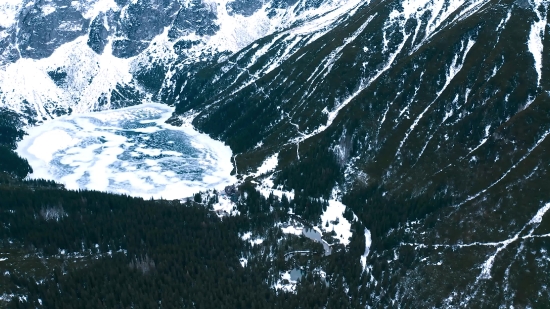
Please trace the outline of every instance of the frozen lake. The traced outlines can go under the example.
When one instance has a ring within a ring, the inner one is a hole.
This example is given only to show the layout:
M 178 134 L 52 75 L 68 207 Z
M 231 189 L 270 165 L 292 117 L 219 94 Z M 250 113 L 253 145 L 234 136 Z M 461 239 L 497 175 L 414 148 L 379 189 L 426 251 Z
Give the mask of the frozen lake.
M 26 137 L 19 143 L 17 153 L 28 160 L 34 171 L 29 177 L 51 179 L 64 184 L 69 189 L 86 189 L 128 194 L 134 196 L 174 199 L 188 197 L 202 189 L 221 188 L 236 181 L 230 174 L 232 167 L 231 161 L 232 153 L 228 146 L 188 127 L 175 127 L 164 123 L 172 114 L 173 108 L 160 104 L 149 103 L 132 107 L 108 111 L 65 116 L 49 121 L 39 126 L 30 128 Z

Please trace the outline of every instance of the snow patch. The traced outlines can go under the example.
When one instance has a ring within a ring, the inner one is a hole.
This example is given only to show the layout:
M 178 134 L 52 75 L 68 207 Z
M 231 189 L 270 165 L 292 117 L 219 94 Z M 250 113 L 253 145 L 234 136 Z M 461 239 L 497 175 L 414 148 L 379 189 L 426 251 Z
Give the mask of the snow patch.
M 59 151 L 70 147 L 76 144 L 78 140 L 73 138 L 66 132 L 60 129 L 53 129 L 53 130 L 44 132 L 41 137 L 41 138 L 37 140 L 27 149 L 28 153 L 33 155 L 37 158 L 47 163 L 48 163 L 52 160 L 54 153 Z
M 252 235 L 252 233 L 250 232 L 246 232 L 248 233 L 245 233 L 241 236 L 239 237 L 244 241 L 246 241 L 250 239 Z
M 254 177 L 257 177 L 263 174 L 265 174 L 272 171 L 277 167 L 278 161 L 278 153 L 276 153 L 271 156 L 265 159 L 265 160 L 254 175 Z
M 0 28 L 8 28 L 16 23 L 16 19 L 19 15 L 20 10 L 23 8 L 24 0 L 2 0 L 0 3 L 0 16 L 3 16 L 0 19 Z
M 290 234 L 300 236 L 302 236 L 303 232 L 303 227 L 296 227 L 292 225 L 288 225 L 290 226 L 283 227 L 282 226 L 281 231 L 286 234 Z
M 274 176 L 273 174 L 261 180 L 257 188 L 257 189 L 263 196 L 267 198 L 271 194 L 281 199 L 282 199 L 283 195 L 285 195 L 289 200 L 294 198 L 294 190 L 290 191 L 285 191 L 281 189 L 283 187 L 280 187 L 274 188 L 274 182 L 273 180 Z M 247 176 L 243 177 L 246 178 Z
M 365 271 L 367 267 L 366 263 L 370 248 L 370 247 L 372 243 L 371 234 L 369 230 L 365 228 L 364 232 L 365 238 L 365 250 L 364 254 L 360 257 L 360 264 L 361 262 L 363 272 Z
M 120 11 L 120 7 L 118 6 L 114 0 L 98 0 L 85 8 L 83 13 L 83 17 L 87 19 L 91 19 L 95 17 L 102 12 L 106 12 L 110 10 L 116 11 Z
M 253 246 L 262 244 L 264 241 L 264 239 L 260 237 L 252 238 L 252 234 L 251 232 L 247 232 L 241 236 L 241 238 L 243 241 L 247 241 Z
M 248 259 L 244 258 L 240 258 L 239 261 L 241 265 L 243 268 L 247 266 L 248 262 Z
M 542 75 L 542 64 L 543 44 L 543 40 L 545 32 L 546 22 L 546 14 L 544 14 L 539 11 L 539 7 L 544 4 L 544 12 L 548 11 L 547 10 L 548 2 L 541 0 L 534 0 L 534 11 L 537 15 L 538 21 L 536 21 L 531 25 L 531 29 L 529 34 L 529 38 L 527 43 L 529 52 L 532 54 L 535 62 L 535 69 L 538 75 L 537 86 L 539 86 Z
M 329 233 L 333 231 L 337 234 L 333 237 L 336 239 L 342 244 L 349 245 L 352 234 L 351 229 L 351 224 L 343 215 L 347 207 L 340 202 L 333 200 L 329 200 L 329 204 L 325 212 L 321 215 L 322 227 L 323 231 Z
M 42 6 L 41 11 L 42 9 L 43 16 L 47 16 L 47 15 L 51 14 L 56 11 L 56 7 L 50 4 L 45 4 L 47 5 Z
M 289 292 L 295 293 L 296 289 L 297 280 L 293 280 L 291 277 L 290 271 L 285 271 L 287 272 L 280 273 L 280 277 L 277 281 L 273 286 L 274 289 L 278 291 Z
M 219 195 L 218 199 L 218 203 L 213 204 L 213 209 L 217 214 L 220 218 L 227 215 L 234 216 L 241 214 L 240 213 L 237 209 L 236 205 L 232 202 L 228 196 L 224 195 Z

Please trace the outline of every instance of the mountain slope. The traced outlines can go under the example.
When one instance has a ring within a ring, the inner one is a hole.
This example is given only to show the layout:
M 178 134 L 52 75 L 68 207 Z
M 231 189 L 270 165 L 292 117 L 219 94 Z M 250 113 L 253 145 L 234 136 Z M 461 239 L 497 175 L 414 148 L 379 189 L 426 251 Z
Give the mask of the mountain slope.
M 338 10 L 342 15 L 348 11 L 341 8 L 355 7 L 359 1 L 253 1 L 249 3 L 222 0 L 213 2 L 193 1 L 111 1 L 107 0 L 75 1 L 58 0 L 45 2 L 38 2 L 27 0 L 14 1 L 0 5 L 0 12 L 10 18 L 0 25 L 0 105 L 22 114 L 29 115 L 40 122 L 67 113 L 110 109 L 158 99 L 157 94 L 161 88 L 170 88 L 169 79 L 176 72 L 201 62 L 210 61 L 224 53 L 236 52 L 256 40 L 279 30 L 309 22 Z
M 181 91 L 166 97 L 176 102 L 179 114 L 197 114 L 193 123 L 200 129 L 227 142 L 236 154 L 237 172 L 245 176 L 256 169 L 265 158 L 277 152 L 279 160 L 273 178 L 282 188 L 327 197 L 336 183 L 345 192 L 343 201 L 372 233 L 373 243 L 367 263 L 371 269 L 363 274 L 364 293 L 349 292 L 376 307 L 396 306 L 427 307 L 464 306 L 484 307 L 491 304 L 531 306 L 546 299 L 547 265 L 545 217 L 550 196 L 544 188 L 548 181 L 547 137 L 550 132 L 547 52 L 549 42 L 546 34 L 548 2 L 544 1 L 373 1 L 362 5 L 355 14 L 338 26 L 315 37 L 297 34 L 290 31 L 274 34 L 223 61 L 200 70 L 193 79 L 176 78 Z
M 269 195 L 268 202 L 251 189 L 241 196 L 255 210 L 272 214 L 273 204 L 281 204 L 281 213 L 291 213 L 307 225 L 321 224 L 331 239 L 345 239 L 333 229 L 342 220 L 352 236 L 346 243 L 333 243 L 332 255 L 314 260 L 326 267 L 339 296 L 331 298 L 334 302 L 344 299 L 349 307 L 475 308 L 480 307 L 548 307 L 548 240 L 550 233 L 548 183 L 550 118 L 548 3 L 544 0 L 374 0 L 370 1 L 174 2 L 123 2 L 58 3 L 10 2 L 1 8 L 18 16 L 0 24 L 1 55 L 0 88 L 1 105 L 39 122 L 65 113 L 114 108 L 154 99 L 177 107 L 171 123 L 192 120 L 195 127 L 232 146 L 236 172 L 244 187 L 259 184 L 259 190 L 285 192 L 301 201 L 296 203 Z M 272 255 L 278 236 L 259 249 L 267 269 L 287 257 Z M 339 215 L 328 220 L 327 207 L 337 205 Z M 39 25 L 45 32 L 33 32 L 33 25 Z

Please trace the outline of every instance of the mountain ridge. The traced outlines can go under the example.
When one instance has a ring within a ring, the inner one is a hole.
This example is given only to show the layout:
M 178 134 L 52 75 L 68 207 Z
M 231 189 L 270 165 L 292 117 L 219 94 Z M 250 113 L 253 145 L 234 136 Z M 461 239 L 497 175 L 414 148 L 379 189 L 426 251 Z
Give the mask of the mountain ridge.
M 341 1 L 310 2 L 306 1 L 275 2 L 263 2 L 251 11 L 239 9 L 236 1 L 203 2 L 199 1 L 170 2 L 154 1 L 115 2 L 106 0 L 72 3 L 60 0 L 42 4 L 24 0 L 15 5 L 5 4 L 0 9 L 18 17 L 3 26 L 0 53 L 1 68 L 0 99 L 3 105 L 22 114 L 32 114 L 36 121 L 43 121 L 63 114 L 107 109 L 136 104 L 146 101 L 158 101 L 157 94 L 160 89 L 170 87 L 169 80 L 176 70 L 184 69 L 192 64 L 214 60 L 225 53 L 235 52 L 263 36 L 294 24 L 308 22 L 339 9 Z M 42 33 L 44 27 L 53 33 L 48 35 Z M 341 2 L 353 6 L 356 0 Z M 9 76 L 19 78 L 12 81 Z

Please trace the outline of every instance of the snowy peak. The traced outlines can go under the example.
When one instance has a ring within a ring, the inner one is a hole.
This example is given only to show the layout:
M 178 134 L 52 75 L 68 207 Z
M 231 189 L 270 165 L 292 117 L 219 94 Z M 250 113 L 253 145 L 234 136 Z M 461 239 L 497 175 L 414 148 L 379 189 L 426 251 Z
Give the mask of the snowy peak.
M 22 1 L 11 1 L 0 6 L 0 10 L 10 18 L 1 25 L 0 46 L 0 104 L 20 113 L 27 114 L 40 121 L 68 113 L 115 108 L 158 99 L 159 90 L 172 91 L 170 78 L 178 72 L 191 70 L 196 63 L 211 61 L 223 53 L 235 53 L 260 38 L 297 25 L 307 25 L 344 7 L 357 6 L 357 0 L 268 2 L 260 1 L 249 3 L 221 1 L 112 1 L 107 0 L 85 1 L 61 1 L 44 2 Z

